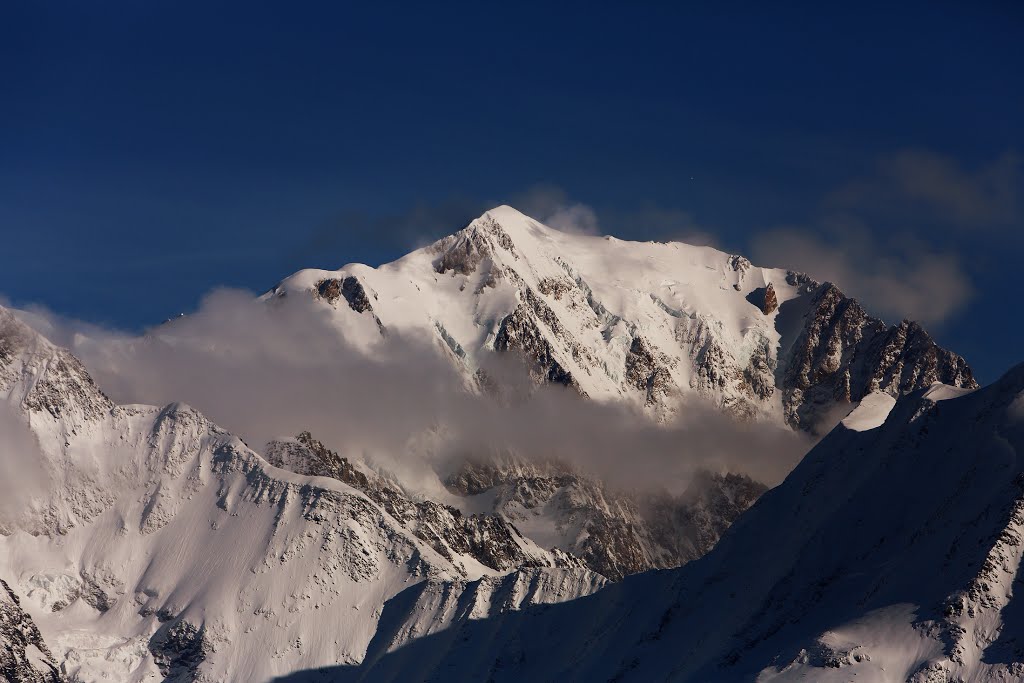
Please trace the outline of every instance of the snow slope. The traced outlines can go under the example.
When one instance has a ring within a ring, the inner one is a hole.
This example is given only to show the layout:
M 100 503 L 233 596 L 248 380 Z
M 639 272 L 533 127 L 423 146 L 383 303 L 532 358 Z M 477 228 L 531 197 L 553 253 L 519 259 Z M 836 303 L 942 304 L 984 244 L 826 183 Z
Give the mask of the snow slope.
M 995 384 L 971 393 L 936 386 L 899 398 L 882 424 L 870 429 L 866 416 L 857 416 L 854 426 L 840 425 L 819 443 L 780 486 L 765 494 L 728 532 L 708 555 L 679 569 L 636 575 L 575 602 L 465 624 L 455 631 L 410 642 L 373 663 L 330 671 L 333 680 L 468 680 L 769 681 L 1017 681 L 1024 677 L 1024 604 L 1016 599 L 1021 583 L 1024 518 L 1024 416 L 1018 408 L 1024 394 L 1024 365 L 1017 366 Z M 298 674 L 284 681 L 315 680 Z
M 487 614 L 528 604 L 569 599 L 598 589 L 606 580 L 574 565 L 555 570 L 561 560 L 521 538 L 512 539 L 521 566 L 494 569 L 479 562 L 472 548 L 488 547 L 503 524 L 461 525 L 456 517 L 434 516 L 433 536 L 388 510 L 417 507 L 393 491 L 389 509 L 377 498 L 336 478 L 298 474 L 274 466 L 188 406 L 116 406 L 105 397 L 74 357 L 39 336 L 0 308 L 0 395 L 32 429 L 49 484 L 2 523 L 8 532 L 0 538 L 0 575 L 11 585 L 70 680 L 261 680 L 297 669 L 362 660 L 375 633 L 383 605 L 401 591 L 422 582 L 445 586 L 476 581 L 476 613 Z M 479 589 L 483 578 L 502 575 L 507 589 L 492 596 Z M 422 617 L 442 625 L 446 616 Z

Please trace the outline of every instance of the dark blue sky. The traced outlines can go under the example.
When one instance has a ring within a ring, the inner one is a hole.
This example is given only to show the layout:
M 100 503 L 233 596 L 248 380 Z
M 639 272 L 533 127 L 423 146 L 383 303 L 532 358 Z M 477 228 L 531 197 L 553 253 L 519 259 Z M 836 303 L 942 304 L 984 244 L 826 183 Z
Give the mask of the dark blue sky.
M 603 230 L 631 239 L 670 238 L 705 231 L 722 247 L 814 272 L 822 249 L 830 249 L 848 292 L 879 300 L 888 280 L 908 270 L 941 275 L 904 278 L 894 317 L 948 300 L 926 316 L 940 341 L 965 355 L 987 381 L 1024 357 L 1018 340 L 1024 333 L 1017 272 L 1024 254 L 1020 157 L 1024 147 L 1024 14 L 1019 3 L 849 4 L 845 9 L 788 3 L 714 3 L 704 10 L 665 5 L 298 3 L 6 3 L 0 11 L 0 291 L 16 304 L 40 303 L 62 314 L 134 330 L 195 307 L 203 293 L 220 284 L 262 291 L 298 268 L 391 260 L 425 239 L 451 231 L 491 202 L 529 203 L 537 187 L 593 208 Z M 815 248 L 791 247 L 781 236 L 797 237 Z

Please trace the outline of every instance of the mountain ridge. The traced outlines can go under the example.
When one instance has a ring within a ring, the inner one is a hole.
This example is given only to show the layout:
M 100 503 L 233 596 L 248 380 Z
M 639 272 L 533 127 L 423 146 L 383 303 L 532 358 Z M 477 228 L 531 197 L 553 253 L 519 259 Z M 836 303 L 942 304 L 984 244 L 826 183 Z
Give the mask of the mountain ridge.
M 434 489 L 380 470 L 307 432 L 254 449 L 186 403 L 117 405 L 73 353 L 52 344 L 0 306 L 0 399 L 31 437 L 24 454 L 41 466 L 47 485 L 0 522 L 0 577 L 10 582 L 69 679 L 256 680 L 329 665 L 395 661 L 393 651 L 433 637 L 447 639 L 487 617 L 580 598 L 645 569 L 674 567 L 703 556 L 760 496 L 766 487 L 736 472 L 703 472 L 683 495 L 630 495 L 554 460 L 485 460 L 446 471 L 432 461 L 411 471 L 437 477 Z M 329 337 L 325 342 L 372 357 L 378 347 L 404 335 L 431 341 L 429 347 L 460 374 L 466 395 L 510 404 L 524 399 L 490 363 L 504 356 L 522 357 L 535 383 L 569 386 L 584 404 L 626 404 L 660 430 L 693 398 L 742 421 L 812 431 L 824 415 L 853 406 L 891 408 L 881 397 L 923 390 L 939 378 L 967 387 L 976 386 L 967 364 L 911 324 L 887 327 L 833 287 L 787 271 L 756 268 L 742 257 L 680 244 L 641 244 L 555 232 L 509 208 L 484 214 L 465 229 L 378 269 L 355 265 L 332 271 L 300 271 L 260 299 L 267 312 L 293 311 L 287 322 Z M 188 320 L 174 320 L 138 342 L 170 342 Z
M 693 392 L 740 416 L 780 419 L 806 431 L 837 401 L 855 402 L 871 391 L 904 392 L 939 381 L 956 386 L 978 386 L 963 358 L 939 348 L 919 326 L 908 321 L 892 327 L 873 317 L 831 283 L 819 283 L 802 273 L 754 266 L 745 257 L 681 243 L 639 243 L 555 231 L 505 205 L 488 211 L 461 230 L 379 268 L 352 263 L 336 271 L 301 270 L 273 288 L 264 298 L 313 295 L 336 307 L 344 284 L 359 301 L 344 308 L 373 321 L 353 335 L 360 321 L 337 311 L 354 343 L 371 346 L 383 330 L 393 327 L 435 337 L 457 364 L 473 377 L 489 352 L 514 350 L 528 358 L 538 380 L 563 384 L 598 400 L 625 400 L 669 414 L 679 407 L 672 398 Z M 774 308 L 765 314 L 764 299 L 770 284 Z M 788 330 L 794 316 L 800 329 Z M 320 290 L 340 292 L 325 298 Z
M 296 674 L 279 681 L 297 683 L 325 673 L 335 680 L 400 680 L 405 676 L 427 677 L 444 671 L 448 680 L 603 680 L 742 681 L 851 680 L 931 682 L 1017 680 L 1024 672 L 1024 613 L 1015 593 L 1020 584 L 1024 511 L 1024 363 L 992 385 L 970 393 L 936 384 L 898 399 L 886 418 L 852 419 L 825 438 L 779 487 L 769 492 L 730 528 L 713 551 L 682 568 L 636 575 L 580 600 L 544 609 L 531 609 L 461 625 L 457 630 L 391 649 L 387 656 L 362 666 Z M 896 509 L 881 511 L 875 502 L 882 496 Z

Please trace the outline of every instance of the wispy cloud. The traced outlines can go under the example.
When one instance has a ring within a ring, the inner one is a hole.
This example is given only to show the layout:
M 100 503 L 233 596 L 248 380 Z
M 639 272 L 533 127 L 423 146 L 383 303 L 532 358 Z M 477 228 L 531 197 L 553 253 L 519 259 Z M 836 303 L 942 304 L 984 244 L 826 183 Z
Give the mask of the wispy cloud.
M 321 302 L 295 298 L 282 305 L 257 301 L 247 291 L 221 290 L 211 293 L 195 313 L 155 329 L 141 337 L 108 333 L 100 344 L 67 321 L 55 321 L 37 311 L 32 323 L 41 329 L 60 330 L 106 392 L 117 402 L 161 405 L 178 400 L 189 403 L 257 448 L 268 440 L 308 430 L 345 453 L 400 467 L 425 455 L 442 458 L 514 451 L 525 457 L 564 460 L 603 477 L 613 484 L 633 488 L 683 487 L 698 467 L 746 472 L 768 483 L 777 483 L 811 446 L 807 437 L 775 425 L 737 423 L 699 400 L 688 406 L 673 423 L 658 425 L 632 408 L 584 400 L 564 388 L 552 387 L 500 402 L 466 392 L 464 379 L 436 349 L 437 340 L 412 338 L 393 332 L 368 352 L 349 344 L 325 314 L 329 309 Z M 495 356 L 488 364 L 501 363 L 504 356 Z
M 989 254 L 998 249 L 1019 248 L 1024 236 L 1021 226 L 1020 198 L 1024 185 L 1020 155 L 1010 150 L 985 163 L 970 167 L 953 158 L 928 150 L 901 150 L 878 161 L 872 174 L 846 183 L 824 197 L 821 213 L 809 225 L 784 227 L 759 233 L 751 239 L 752 255 L 758 262 L 804 271 L 819 279 L 833 281 L 850 295 L 862 300 L 870 311 L 892 318 L 909 317 L 935 326 L 946 321 L 963 309 L 974 293 L 969 261 L 982 244 Z
M 784 267 L 808 273 L 817 279 L 835 283 L 847 294 L 861 300 L 869 312 L 891 320 L 909 318 L 928 324 L 939 324 L 962 309 L 974 292 L 970 278 L 956 254 L 936 251 L 920 240 L 907 236 L 882 236 L 852 219 L 830 219 L 820 231 L 813 231 L 803 228 L 782 228 L 759 233 L 752 241 L 752 258 L 759 264 Z
M 592 235 L 599 234 L 611 234 L 628 239 L 641 235 L 668 241 L 679 241 L 700 246 L 715 246 L 718 242 L 713 230 L 698 223 L 692 213 L 676 207 L 668 207 L 646 202 L 632 208 L 599 210 L 583 202 L 571 198 L 565 190 L 553 185 L 538 185 L 524 192 L 511 196 L 510 203 L 518 209 L 551 227 L 567 232 Z
M 889 218 L 926 220 L 973 230 L 1004 227 L 1020 216 L 1020 197 L 1024 183 L 1021 156 L 1009 150 L 992 161 L 974 168 L 968 168 L 954 159 L 928 150 L 913 149 L 901 151 L 880 161 L 873 176 L 852 181 L 832 193 L 827 199 L 827 206 L 832 209 L 848 210 L 872 217 L 883 215 Z
M 515 194 L 509 199 L 509 203 L 517 209 L 551 227 L 566 232 L 578 234 L 597 235 L 601 230 L 597 214 L 593 208 L 581 202 L 572 200 L 564 190 L 554 185 L 537 185 L 521 193 Z

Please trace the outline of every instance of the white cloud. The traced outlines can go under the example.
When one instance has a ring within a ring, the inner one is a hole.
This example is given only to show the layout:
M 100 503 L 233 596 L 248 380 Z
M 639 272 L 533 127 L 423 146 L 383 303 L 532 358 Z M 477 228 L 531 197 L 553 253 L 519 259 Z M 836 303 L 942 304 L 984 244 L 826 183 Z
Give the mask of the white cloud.
M 833 282 L 848 295 L 860 300 L 870 313 L 890 320 L 908 318 L 927 324 L 941 323 L 962 309 L 971 297 L 973 289 L 969 278 L 956 254 L 936 252 L 924 244 L 907 236 L 881 238 L 854 221 L 833 222 L 827 231 L 817 232 L 792 228 L 772 230 L 758 234 L 752 242 L 752 258 L 761 265 L 784 267 L 808 273 L 817 280 Z
M 831 207 L 858 211 L 870 215 L 882 213 L 904 216 L 923 215 L 931 220 L 972 230 L 1005 226 L 1019 217 L 1019 198 L 1024 182 L 1019 154 L 1007 151 L 987 164 L 973 169 L 966 168 L 954 159 L 927 150 L 911 149 L 898 152 L 880 161 L 874 176 L 851 182 L 830 195 L 827 202 Z
M 255 301 L 247 291 L 219 290 L 206 297 L 199 311 L 139 337 L 124 335 L 112 340 L 109 331 L 99 344 L 86 333 L 65 334 L 98 383 L 117 402 L 162 405 L 176 400 L 189 403 L 258 449 L 268 440 L 308 430 L 345 454 L 397 460 L 422 456 L 425 450 L 438 457 L 496 453 L 508 448 L 528 457 L 560 459 L 577 465 L 624 487 L 684 486 L 697 467 L 746 472 L 768 483 L 778 483 L 811 445 L 806 437 L 772 425 L 736 423 L 700 401 L 688 407 L 673 424 L 657 425 L 632 409 L 583 400 L 567 389 L 553 387 L 501 403 L 466 393 L 462 377 L 431 347 L 436 341 L 406 338 L 394 332 L 368 355 L 347 345 L 323 315 L 324 305 L 313 300 L 292 300 L 284 307 Z M 507 359 L 495 355 L 496 371 L 511 383 Z M 69 325 L 49 321 L 48 329 L 68 329 Z

